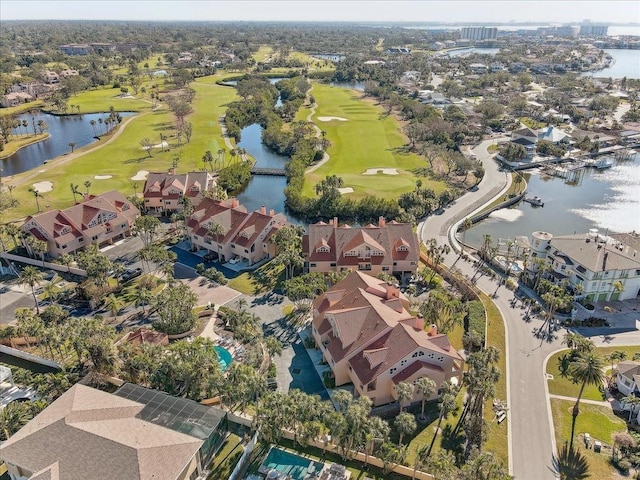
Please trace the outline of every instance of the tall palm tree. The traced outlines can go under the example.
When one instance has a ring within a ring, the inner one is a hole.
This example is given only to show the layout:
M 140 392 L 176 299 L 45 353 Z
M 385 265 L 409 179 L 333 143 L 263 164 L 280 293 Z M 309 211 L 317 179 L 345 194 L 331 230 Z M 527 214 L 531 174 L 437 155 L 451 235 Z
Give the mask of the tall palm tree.
M 461 245 L 460 255 L 461 257 L 464 253 L 466 231 L 470 229 L 473 225 L 473 223 L 469 217 L 465 218 L 461 225 L 462 238 Z
M 76 144 L 75 142 L 69 142 L 69 144 L 68 144 L 71 149 L 71 153 L 73 153 L 75 148 Z
M 79 186 L 75 184 L 71 183 L 70 186 L 71 191 L 74 199 L 74 204 L 77 204 L 76 195 L 81 195 L 81 193 L 79 190 Z
M 123 306 L 123 302 L 117 297 L 113 294 L 111 294 L 105 298 L 104 303 L 105 307 L 109 310 L 114 318 L 114 322 L 117 322 L 118 314 L 120 310 Z
M 404 411 L 403 410 L 403 403 L 409 401 L 413 398 L 414 392 L 414 387 L 412 384 L 404 382 L 399 382 L 396 386 L 396 391 L 398 399 L 398 403 L 400 407 L 400 412 Z
M 90 181 L 86 180 L 83 184 L 86 190 L 86 192 L 87 196 L 89 193 L 89 189 L 91 186 L 92 185 Z
M 14 248 L 18 248 L 19 243 L 17 239 L 21 231 L 19 227 L 15 224 L 11 223 L 7 223 L 4 227 L 5 227 L 5 231 L 7 235 L 11 236 L 14 244 Z
M 93 120 L 93 119 L 89 122 L 93 129 L 94 133 L 94 137 L 96 137 L 98 136 L 96 128 L 96 120 Z
M 28 190 L 29 192 L 33 194 L 36 201 L 37 209 L 39 213 L 41 211 L 38 198 L 41 197 L 41 196 L 37 189 L 30 187 Z
M 394 427 L 397 431 L 399 435 L 398 445 L 402 445 L 402 441 L 405 435 L 409 435 L 415 431 L 417 427 L 415 417 L 411 414 L 407 412 L 401 412 L 395 419 L 394 423 Z
M 604 378 L 602 358 L 594 353 L 590 352 L 578 355 L 576 359 L 569 365 L 569 372 L 570 376 L 575 383 L 580 383 L 581 385 L 572 413 L 573 420 L 570 444 L 570 448 L 573 448 L 573 443 L 576 418 L 579 413 L 579 405 L 584 389 L 586 385 L 600 385 Z
M 135 297 L 136 306 L 143 306 L 143 316 L 145 313 L 145 307 L 151 303 L 153 299 L 153 295 L 151 291 L 145 288 L 140 288 L 136 290 Z
M 26 266 L 20 273 L 19 277 L 21 285 L 28 285 L 31 289 L 35 304 L 38 315 L 40 313 L 39 304 L 35 292 L 35 286 L 43 281 L 43 276 L 41 272 L 36 268 L 32 266 Z
M 425 418 L 424 414 L 425 404 L 427 400 L 435 393 L 437 389 L 437 385 L 434 381 L 427 377 L 422 377 L 415 382 L 415 388 L 418 394 L 422 395 L 421 408 L 421 412 L 420 419 L 424 420 Z

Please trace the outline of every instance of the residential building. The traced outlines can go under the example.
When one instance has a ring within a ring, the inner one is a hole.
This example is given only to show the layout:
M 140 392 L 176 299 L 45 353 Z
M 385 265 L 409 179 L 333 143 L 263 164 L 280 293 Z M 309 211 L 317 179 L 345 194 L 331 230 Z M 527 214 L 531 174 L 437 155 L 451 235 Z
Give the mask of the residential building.
M 130 235 L 136 218 L 140 215 L 139 211 L 131 202 L 118 192 L 114 190 L 97 196 L 86 195 L 82 202 L 63 210 L 51 210 L 29 216 L 21 227 L 22 231 L 30 234 L 36 238 L 46 242 L 50 256 L 57 257 L 65 253 L 70 254 L 93 243 L 99 246 L 114 242 Z M 24 242 L 27 247 L 30 243 Z
M 546 275 L 551 280 L 557 283 L 568 282 L 569 288 L 588 301 L 611 301 L 632 299 L 637 298 L 640 293 L 640 252 L 634 248 L 640 239 L 640 234 L 622 234 L 602 235 L 594 228 L 587 233 L 554 237 L 551 233 L 541 231 L 533 232 L 530 242 L 531 256 L 528 267 L 530 273 L 535 273 L 539 268 L 533 260 L 537 258 L 545 259 L 550 269 Z
M 164 346 L 168 346 L 169 342 L 168 335 L 164 333 L 156 331 L 150 328 L 139 328 L 136 330 L 127 332 L 118 342 L 118 344 L 124 343 L 128 343 L 135 346 L 143 344 L 152 344 Z
M 91 47 L 87 44 L 66 44 L 59 47 L 61 52 L 67 55 L 88 55 L 91 51 Z
M 329 224 L 322 222 L 309 225 L 308 232 L 303 238 L 303 252 L 305 272 L 321 272 L 355 270 L 370 272 L 373 276 L 383 272 L 392 275 L 410 276 L 417 271 L 419 256 L 419 241 L 410 223 L 387 222 L 381 216 L 377 225 L 370 224 L 363 227 L 339 226 L 337 217 Z
M 533 143 L 535 145 L 538 139 L 538 133 L 530 128 L 525 127 L 512 132 L 512 141 L 520 139 L 526 139 L 529 143 Z
M 11 480 L 190 480 L 202 475 L 206 466 L 221 445 L 226 424 L 226 413 L 218 409 L 204 406 L 190 400 L 170 396 L 161 392 L 126 383 L 113 394 L 82 385 L 77 383 L 0 446 L 0 454 L 6 465 Z
M 568 134 L 557 128 L 551 125 L 549 126 L 538 130 L 538 140 L 544 140 L 556 144 L 564 143 L 568 143 L 570 138 Z
M 116 45 L 111 43 L 98 42 L 94 42 L 90 44 L 90 46 L 96 53 L 101 54 L 105 53 L 106 52 L 115 52 L 116 50 Z
M 488 72 L 488 68 L 485 64 L 479 63 L 473 63 L 469 65 L 469 69 L 470 69 L 472 73 L 477 75 L 480 74 L 484 74 Z
M 427 377 L 433 380 L 439 388 L 447 381 L 459 382 L 462 377 L 464 361 L 451 345 L 446 335 L 438 334 L 434 324 L 425 332 L 422 319 L 414 317 L 407 311 L 408 301 L 396 286 L 361 272 L 352 272 L 344 279 L 316 298 L 313 303 L 312 335 L 325 360 L 329 365 L 334 376 L 336 386 L 352 383 L 356 396 L 366 396 L 370 398 L 374 406 L 384 405 L 398 399 L 396 385 L 401 382 L 414 383 L 420 378 Z M 420 394 L 416 392 L 412 401 L 422 400 Z M 437 391 L 430 398 L 436 398 Z
M 640 397 L 640 362 L 630 361 L 623 361 L 618 363 L 617 368 L 618 371 L 616 379 L 617 388 L 624 396 L 632 396 L 632 395 Z
M 34 98 L 30 94 L 21 92 L 13 92 L 0 96 L 0 106 L 4 108 L 10 107 L 14 107 L 24 103 L 27 103 L 34 100 Z
M 276 245 L 269 240 L 279 229 L 290 224 L 282 213 L 276 214 L 273 209 L 267 212 L 265 207 L 250 213 L 234 198 L 222 201 L 205 198 L 197 206 L 187 221 L 186 226 L 193 247 L 199 250 L 204 249 L 217 256 L 220 262 L 232 260 L 235 256 L 245 262 L 249 267 L 262 260 L 272 258 L 277 254 Z
M 466 40 L 496 40 L 498 31 L 496 27 L 482 27 L 466 27 L 462 28 L 461 35 L 461 39 Z
M 168 214 L 182 210 L 184 206 L 183 198 L 188 198 L 193 206 L 197 205 L 204 197 L 204 192 L 211 191 L 216 185 L 213 175 L 205 171 L 193 172 L 178 174 L 173 170 L 167 173 L 149 173 L 143 189 L 144 211 L 164 214 Z
M 64 79 L 72 76 L 78 76 L 79 74 L 80 73 L 76 70 L 72 69 L 65 69 L 61 71 L 60 70 L 59 77 L 60 77 Z
M 56 72 L 46 70 L 43 74 L 43 79 L 46 83 L 51 84 L 55 84 L 59 83 L 60 79 L 59 76 Z

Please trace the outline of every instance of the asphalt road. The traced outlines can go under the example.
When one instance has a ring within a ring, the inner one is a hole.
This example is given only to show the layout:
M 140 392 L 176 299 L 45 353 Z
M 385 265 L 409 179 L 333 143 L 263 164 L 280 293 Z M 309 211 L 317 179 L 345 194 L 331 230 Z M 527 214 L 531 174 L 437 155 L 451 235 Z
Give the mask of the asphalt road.
M 525 320 L 521 302 L 514 300 L 514 293 L 485 276 L 475 276 L 476 286 L 489 295 L 494 295 L 494 301 L 503 316 L 506 331 L 508 395 L 507 427 L 509 432 L 509 471 L 518 480 L 553 480 L 558 478 L 553 467 L 553 455 L 557 451 L 548 399 L 544 367 L 547 359 L 551 354 L 563 348 L 562 339 L 566 331 L 562 329 L 549 333 L 542 320 L 535 318 Z M 418 230 L 422 242 L 434 237 L 439 244 L 456 243 L 452 236 L 455 229 L 450 228 L 493 199 L 505 193 L 509 186 L 509 178 L 488 152 L 487 147 L 499 139 L 485 140 L 473 150 L 485 169 L 485 175 L 476 192 L 471 192 L 460 198 L 441 215 L 430 217 L 419 225 Z M 637 343 L 637 331 L 592 337 L 596 345 L 627 345 Z M 470 278 L 474 278 L 475 271 L 470 263 L 458 259 L 458 254 L 453 251 L 445 259 L 446 265 L 457 269 Z

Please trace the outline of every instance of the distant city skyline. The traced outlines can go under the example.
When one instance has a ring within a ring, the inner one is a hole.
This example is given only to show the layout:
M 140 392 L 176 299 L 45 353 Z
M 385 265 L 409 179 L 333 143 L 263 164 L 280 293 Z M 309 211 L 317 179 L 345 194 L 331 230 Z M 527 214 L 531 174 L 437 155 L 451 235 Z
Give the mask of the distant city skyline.
M 161 1 L 147 0 L 93 0 L 89 2 L 76 0 L 1 0 L 0 5 L 0 17 L 3 21 L 14 20 L 106 20 L 153 21 L 286 21 L 385 22 L 508 23 L 580 23 L 588 18 L 594 23 L 640 23 L 640 2 L 633 0 L 592 1 L 586 0 L 563 1 L 539 0 L 491 0 L 487 1 L 453 0 L 446 1 L 332 0 L 186 0 L 182 1 L 166 0 Z

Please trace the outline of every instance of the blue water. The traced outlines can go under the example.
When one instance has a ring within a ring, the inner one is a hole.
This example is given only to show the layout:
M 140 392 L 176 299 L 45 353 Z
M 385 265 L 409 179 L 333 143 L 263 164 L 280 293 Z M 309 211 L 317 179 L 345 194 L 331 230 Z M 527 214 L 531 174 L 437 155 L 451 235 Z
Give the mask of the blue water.
M 273 447 L 269 452 L 262 465 L 267 471 L 274 469 L 289 476 L 295 480 L 303 480 L 307 478 L 317 478 L 313 475 L 319 475 L 324 466 L 323 463 L 317 462 L 293 453 Z
M 42 120 L 48 124 L 49 128 L 45 131 L 49 133 L 49 138 L 43 141 L 26 146 L 7 158 L 0 160 L 4 176 L 13 175 L 39 167 L 47 161 L 70 152 L 69 142 L 75 143 L 75 149 L 88 145 L 96 141 L 95 136 L 105 135 L 105 124 L 98 123 L 98 119 L 104 119 L 108 117 L 108 113 L 85 114 L 79 115 L 56 116 L 40 112 L 33 114 L 21 114 L 15 120 L 25 120 L 29 123 L 27 130 L 29 135 L 33 135 L 33 123 L 36 122 L 36 128 L 38 132 L 37 121 Z M 133 112 L 120 112 L 121 117 L 124 118 L 136 114 Z M 25 131 L 23 127 L 16 129 L 16 133 L 24 135 Z M 96 121 L 95 129 L 90 123 L 91 119 Z
M 604 52 L 612 56 L 614 61 L 610 67 L 594 72 L 587 72 L 584 75 L 600 78 L 607 78 L 620 79 L 625 77 L 633 79 L 640 79 L 640 50 L 624 49 L 605 49 Z
M 218 361 L 220 368 L 222 372 L 226 371 L 233 360 L 231 353 L 223 347 L 219 346 L 215 346 L 214 348 L 218 356 Z
M 444 53 L 442 54 L 447 54 L 451 57 L 464 56 L 473 53 L 492 55 L 496 54 L 501 50 L 498 48 L 494 48 L 472 47 L 464 48 L 453 50 Z

